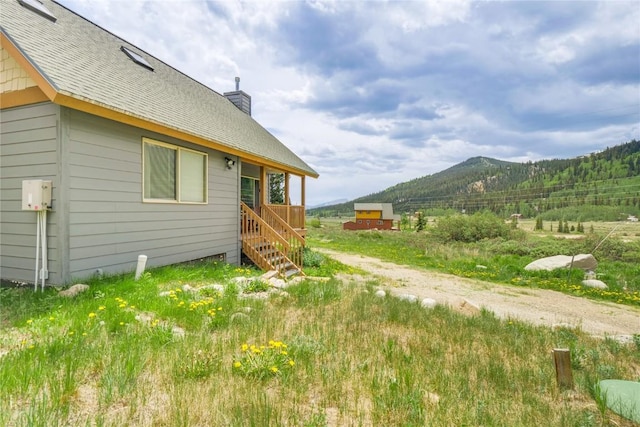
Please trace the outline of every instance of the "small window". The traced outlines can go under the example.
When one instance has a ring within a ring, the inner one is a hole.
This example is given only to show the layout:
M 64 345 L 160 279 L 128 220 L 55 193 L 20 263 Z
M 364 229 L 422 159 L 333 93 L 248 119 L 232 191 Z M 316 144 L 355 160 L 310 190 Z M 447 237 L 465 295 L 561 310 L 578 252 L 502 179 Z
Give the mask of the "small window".
M 143 201 L 155 202 L 202 203 L 207 203 L 207 170 L 208 158 L 207 154 L 164 143 L 143 138 Z
M 383 225 L 383 221 L 382 220 L 378 220 L 377 223 L 379 225 Z
M 38 0 L 18 0 L 18 3 L 24 7 L 48 19 L 53 22 L 56 22 L 57 18 Z
M 138 64 L 152 71 L 154 70 L 153 68 L 146 59 L 139 54 L 131 50 L 124 46 L 121 46 L 121 50 L 131 59 Z
M 362 224 L 362 220 L 358 220 L 357 222 L 358 224 Z
M 253 178 L 241 176 L 241 201 L 248 205 L 252 209 L 256 207 L 256 184 L 257 180 Z

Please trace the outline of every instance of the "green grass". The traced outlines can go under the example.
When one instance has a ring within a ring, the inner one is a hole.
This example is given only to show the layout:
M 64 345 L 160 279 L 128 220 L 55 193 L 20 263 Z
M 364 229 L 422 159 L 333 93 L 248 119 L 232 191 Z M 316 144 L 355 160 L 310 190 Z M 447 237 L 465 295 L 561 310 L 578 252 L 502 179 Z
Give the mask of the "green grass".
M 287 294 L 274 293 L 267 299 L 241 298 L 233 276 L 258 276 L 258 271 L 218 264 L 194 264 L 151 270 L 137 283 L 130 274 L 90 281 L 90 290 L 72 299 L 61 298 L 51 289 L 35 293 L 29 288 L 3 289 L 0 295 L 0 425 L 31 426 L 73 425 L 244 426 L 369 426 L 440 426 L 463 425 L 519 426 L 542 425 L 584 426 L 631 425 L 598 405 L 592 397 L 594 384 L 601 378 L 640 379 L 640 340 L 626 346 L 611 339 L 595 340 L 577 330 L 538 327 L 512 320 L 501 321 L 487 311 L 470 318 L 440 306 L 430 310 L 391 297 L 377 298 L 373 279 L 345 281 L 332 277 L 322 280 L 306 280 L 287 288 Z M 557 347 L 571 348 L 576 390 L 568 393 L 557 388 L 550 350 Z M 220 283 L 226 291 L 189 292 L 187 284 L 194 289 Z M 316 271 L 329 271 L 336 261 L 317 261 Z M 353 273 L 343 265 L 336 273 Z
M 580 282 L 585 278 L 581 270 L 559 270 L 551 272 L 531 272 L 524 269 L 527 264 L 538 258 L 561 254 L 568 255 L 591 252 L 606 235 L 592 234 L 583 235 L 578 239 L 569 239 L 545 233 L 525 232 L 521 229 L 533 224 L 523 225 L 513 239 L 488 239 L 473 243 L 449 242 L 443 243 L 429 232 L 434 222 L 431 218 L 426 232 L 404 231 L 344 231 L 337 221 L 324 221 L 321 227 L 309 229 L 307 239 L 310 247 L 334 249 L 371 256 L 399 264 L 440 271 L 465 277 L 507 284 L 555 290 L 570 294 L 636 306 L 640 305 L 640 241 L 624 242 L 621 235 L 608 237 L 594 254 L 599 263 L 597 270 L 598 276 L 610 289 L 604 290 L 583 287 Z

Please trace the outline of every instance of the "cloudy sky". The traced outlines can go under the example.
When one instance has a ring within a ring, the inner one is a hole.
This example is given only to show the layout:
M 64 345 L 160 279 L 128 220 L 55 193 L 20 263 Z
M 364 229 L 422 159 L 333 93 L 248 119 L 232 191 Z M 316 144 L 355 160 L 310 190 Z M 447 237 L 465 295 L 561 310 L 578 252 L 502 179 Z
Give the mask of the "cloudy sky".
M 305 1 L 103 0 L 59 0 L 62 4 L 221 93 L 235 89 L 234 76 L 241 76 L 240 88 L 252 96 L 253 117 L 320 173 L 319 180 L 307 179 L 307 206 L 342 199 L 351 200 L 424 175 L 436 173 L 476 155 L 518 162 L 543 159 L 573 157 L 640 138 L 640 1 L 389 1 Z

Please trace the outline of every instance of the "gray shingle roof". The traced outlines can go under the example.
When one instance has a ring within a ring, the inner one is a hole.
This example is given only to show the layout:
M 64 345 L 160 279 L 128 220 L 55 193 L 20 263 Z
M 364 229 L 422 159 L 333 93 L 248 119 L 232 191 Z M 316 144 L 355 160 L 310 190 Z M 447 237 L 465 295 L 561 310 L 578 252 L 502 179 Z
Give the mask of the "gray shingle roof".
M 223 96 L 150 55 L 51 0 L 41 0 L 57 19 L 55 23 L 38 15 L 19 4 L 17 0 L 0 0 L 0 25 L 5 33 L 59 93 L 95 104 L 219 144 L 241 153 L 262 158 L 301 174 L 316 177 L 315 171 L 252 118 L 241 111 Z M 143 56 L 153 68 L 153 72 L 137 64 L 120 50 L 122 45 Z

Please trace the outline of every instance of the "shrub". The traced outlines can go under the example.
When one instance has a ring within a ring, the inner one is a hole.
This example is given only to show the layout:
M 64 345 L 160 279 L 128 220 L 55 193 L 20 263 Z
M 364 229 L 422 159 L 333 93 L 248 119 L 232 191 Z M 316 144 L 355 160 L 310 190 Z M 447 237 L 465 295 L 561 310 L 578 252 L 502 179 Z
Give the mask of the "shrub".
M 325 260 L 325 256 L 320 253 L 313 251 L 307 247 L 304 247 L 303 254 L 303 265 L 307 268 L 317 268 L 321 267 Z
M 308 222 L 309 227 L 314 228 L 321 228 L 321 222 L 319 218 L 311 218 Z
M 609 237 L 607 238 L 594 233 L 595 234 L 589 234 L 583 243 L 582 251 L 585 253 L 594 253 L 594 256 L 601 259 L 605 258 L 609 260 L 617 261 L 624 260 L 629 258 L 633 259 L 633 255 L 627 255 L 636 253 L 640 251 L 640 243 L 636 242 L 626 242 L 614 237 Z
M 485 239 L 490 239 L 499 237 L 506 238 L 510 238 L 510 229 L 501 218 L 490 212 L 478 212 L 470 216 L 464 215 L 455 215 L 442 218 L 437 222 L 434 230 L 434 234 L 444 241 L 476 242 Z

